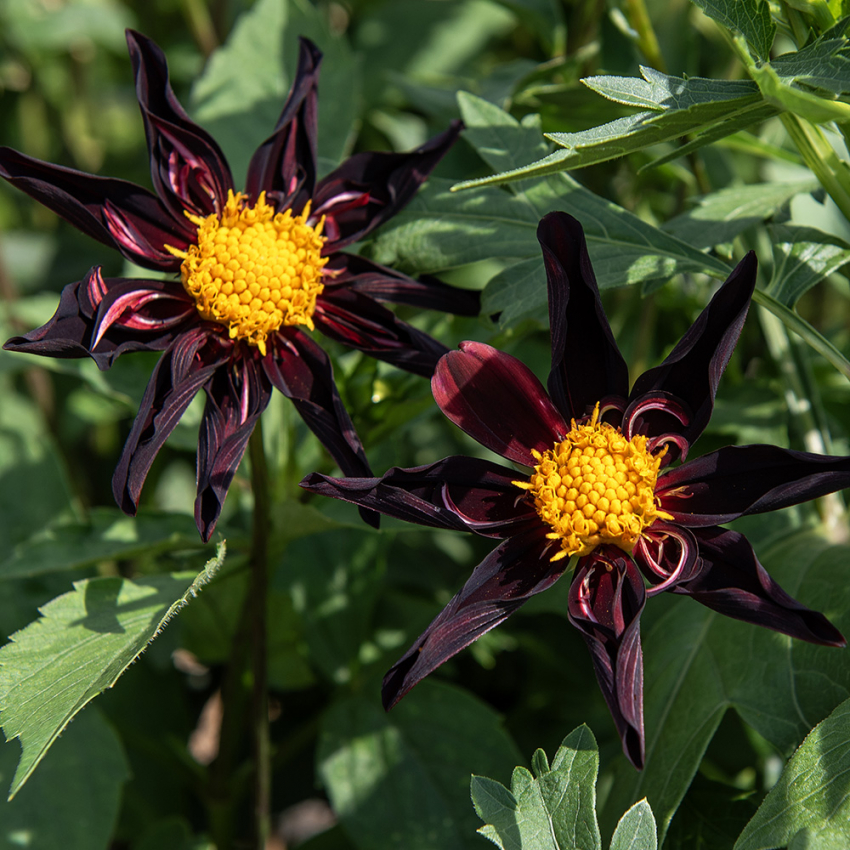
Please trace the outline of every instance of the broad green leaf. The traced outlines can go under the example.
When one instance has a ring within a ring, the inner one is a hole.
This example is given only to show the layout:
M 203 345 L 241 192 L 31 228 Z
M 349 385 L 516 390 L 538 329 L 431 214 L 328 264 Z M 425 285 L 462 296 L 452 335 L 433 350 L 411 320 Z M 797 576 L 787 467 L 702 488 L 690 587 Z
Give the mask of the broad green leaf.
M 80 715 L 55 744 L 49 760 L 25 788 L 12 800 L 0 802 L 0 850 L 57 850 L 106 850 L 110 845 L 121 802 L 121 787 L 130 777 L 130 770 L 118 736 L 98 711 L 92 709 Z M 18 746 L 11 742 L 0 746 L 0 785 L 5 788 L 12 779 L 19 753 Z
M 342 158 L 350 141 L 359 103 L 359 71 L 352 53 L 343 39 L 332 35 L 322 14 L 307 0 L 260 0 L 239 17 L 227 42 L 212 55 L 192 91 L 193 115 L 212 133 L 227 155 L 238 187 L 243 179 L 252 153 L 272 132 L 283 107 L 297 65 L 299 36 L 310 37 L 324 53 L 321 71 L 318 116 L 319 153 L 327 162 L 335 164 Z
M 77 582 L 72 591 L 51 601 L 40 610 L 41 618 L 15 634 L 0 650 L 0 717 L 7 740 L 20 738 L 23 750 L 9 796 L 15 795 L 72 718 L 92 699 L 115 682 L 170 619 L 215 573 L 225 557 L 222 543 L 216 557 L 207 562 L 203 571 L 197 575 L 185 572 L 136 579 L 98 578 Z
M 790 752 L 813 726 L 850 695 L 850 670 L 839 651 L 794 640 L 766 629 L 728 619 L 685 598 L 657 600 L 668 608 L 644 638 L 646 767 L 639 775 L 622 761 L 603 815 L 610 830 L 615 815 L 636 800 L 646 797 L 658 819 L 661 840 L 726 709 L 733 706 L 743 720 L 782 751 Z M 783 536 L 770 545 L 756 547 L 761 562 L 786 591 L 811 608 L 824 612 L 841 631 L 850 631 L 850 589 L 843 580 L 850 548 L 830 545 L 816 533 L 803 531 Z
M 490 779 L 473 776 L 471 793 L 476 812 L 486 825 L 478 831 L 504 850 L 601 850 L 601 839 L 596 818 L 596 783 L 599 761 L 596 741 L 587 726 L 581 726 L 565 738 L 550 767 L 544 751 L 538 749 L 532 758 L 533 773 L 522 767 L 514 768 L 510 790 Z
M 847 791 L 847 777 L 850 772 L 850 699 L 840 705 L 810 733 L 785 767 L 783 773 L 735 844 L 735 850 L 769 850 L 791 844 L 803 832 L 810 840 L 798 842 L 800 847 L 822 847 L 821 833 L 826 833 L 830 844 L 838 847 L 850 845 L 850 796 Z
M 476 819 L 468 803 L 469 771 L 507 774 L 520 758 L 515 746 L 502 728 L 497 714 L 463 690 L 426 680 L 388 714 L 380 706 L 376 689 L 369 688 L 335 704 L 324 718 L 317 761 L 318 770 L 335 812 L 360 850 L 464 850 L 481 846 L 475 835 Z
M 730 187 L 699 198 L 695 208 L 670 220 L 663 225 L 662 229 L 696 248 L 710 248 L 722 243 L 731 241 L 746 229 L 773 216 L 798 194 L 811 192 L 820 187 L 818 181 L 795 181 Z
M 783 225 L 777 225 L 769 228 L 773 245 L 774 271 L 766 291 L 786 307 L 793 307 L 797 301 L 807 290 L 844 266 L 850 259 L 850 246 L 840 238 L 814 228 Z
M 48 527 L 16 546 L 0 564 L 0 580 L 28 577 L 51 572 L 83 568 L 101 561 L 120 558 L 131 558 L 144 554 L 152 555 L 177 549 L 185 550 L 201 547 L 193 519 L 189 515 L 170 514 L 142 511 L 137 517 L 128 517 L 115 508 L 98 508 L 91 511 L 87 522 L 66 521 Z
M 484 315 L 499 314 L 499 323 L 501 327 L 510 327 L 527 318 L 535 318 L 545 323 L 548 317 L 547 302 L 547 285 L 545 269 L 541 258 L 534 257 L 509 266 L 491 279 L 482 293 L 481 309 Z
M 769 4 L 764 0 L 691 0 L 710 17 L 727 28 L 743 35 L 750 47 L 762 61 L 767 61 L 774 38 L 776 27 L 771 18 Z
M 530 114 L 521 123 L 511 115 L 490 102 L 466 92 L 458 92 L 457 101 L 465 125 L 464 138 L 474 147 L 481 158 L 493 169 L 504 170 L 516 168 L 546 153 L 547 147 L 542 137 L 540 115 Z
M 657 850 L 657 840 L 655 820 L 651 808 L 645 799 L 640 801 L 630 808 L 621 819 L 618 824 L 611 841 L 610 850 Z
M 659 143 L 676 139 L 688 134 L 710 134 L 705 141 L 714 141 L 776 114 L 777 108 L 765 103 L 757 85 L 750 81 L 723 81 L 696 77 L 687 79 L 669 76 L 642 66 L 643 79 L 620 77 L 593 77 L 582 80 L 587 86 L 611 100 L 629 105 L 642 107 L 645 111 L 576 133 L 552 133 L 545 136 L 563 148 L 536 162 L 512 168 L 489 177 L 464 181 L 456 185 L 457 190 L 544 176 L 613 159 Z

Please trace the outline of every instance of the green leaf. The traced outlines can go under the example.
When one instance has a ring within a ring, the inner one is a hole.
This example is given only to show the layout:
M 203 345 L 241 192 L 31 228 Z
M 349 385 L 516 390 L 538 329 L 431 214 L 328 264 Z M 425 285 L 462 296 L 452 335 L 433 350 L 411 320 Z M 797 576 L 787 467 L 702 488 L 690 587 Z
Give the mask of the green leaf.
M 534 257 L 510 266 L 493 277 L 488 283 L 482 294 L 481 308 L 484 315 L 499 314 L 499 325 L 504 328 L 510 327 L 527 318 L 535 318 L 545 323 L 548 317 L 547 302 L 547 281 L 542 259 Z
M 0 580 L 30 577 L 46 573 L 83 568 L 105 560 L 133 558 L 143 554 L 153 555 L 179 549 L 202 548 L 192 516 L 143 511 L 135 517 L 128 517 L 115 508 L 97 508 L 91 511 L 87 522 L 66 521 L 50 526 L 14 547 L 9 555 L 0 564 Z
M 193 116 L 209 130 L 223 148 L 234 171 L 236 183 L 240 185 L 253 152 L 271 134 L 281 112 L 297 64 L 299 35 L 312 39 L 323 52 L 318 113 L 319 155 L 334 165 L 342 158 L 349 144 L 359 104 L 359 71 L 352 53 L 343 39 L 332 35 L 321 12 L 306 0 L 260 0 L 239 17 L 226 43 L 212 55 L 192 91 Z
M 850 19 L 848 18 L 796 52 L 784 53 L 769 63 L 780 79 L 786 84 L 795 83 L 837 95 L 850 94 L 850 44 L 845 36 Z
M 476 812 L 486 825 L 478 830 L 503 850 L 564 850 L 601 848 L 601 839 L 596 819 L 596 783 L 599 762 L 596 741 L 587 726 L 581 726 L 565 738 L 550 767 L 543 751 L 538 749 L 532 758 L 533 773 L 519 766 L 513 772 L 510 792 L 494 780 L 473 776 L 471 793 Z
M 364 689 L 363 695 L 350 697 L 335 704 L 324 718 L 317 761 L 319 773 L 334 808 L 346 830 L 360 849 L 391 850 L 470 850 L 481 845 L 475 835 L 476 818 L 468 804 L 469 771 L 507 773 L 520 757 L 494 712 L 465 691 L 439 683 L 425 681 L 388 714 L 381 709 L 376 690 Z
M 791 751 L 814 725 L 850 695 L 850 670 L 835 650 L 796 641 L 761 627 L 728 619 L 684 598 L 657 600 L 669 608 L 644 637 L 645 683 L 646 768 L 639 775 L 622 760 L 603 814 L 609 830 L 618 811 L 646 796 L 656 816 L 662 840 L 677 808 L 726 709 L 733 706 L 743 720 L 782 751 Z M 756 550 L 761 562 L 786 591 L 813 609 L 821 611 L 845 633 L 850 625 L 850 589 L 842 579 L 850 552 L 847 546 L 831 546 L 815 532 L 794 532 Z
M 0 850 L 18 850 L 23 847 L 29 850 L 106 850 L 109 846 L 120 807 L 122 786 L 130 777 L 130 770 L 118 736 L 97 710 L 91 710 L 80 715 L 56 743 L 49 760 L 27 786 L 13 800 L 0 802 Z M 0 783 L 4 786 L 11 780 L 18 756 L 18 746 L 8 743 L 0 746 Z
M 770 228 L 771 240 L 773 244 L 774 270 L 767 292 L 788 308 L 793 307 L 803 294 L 826 277 L 842 268 L 850 259 L 850 246 L 840 238 L 814 228 L 797 226 L 777 225 Z
M 730 187 L 700 198 L 695 208 L 666 222 L 661 229 L 695 248 L 711 248 L 722 243 L 731 241 L 746 229 L 776 215 L 795 195 L 815 191 L 820 185 L 815 181 L 795 181 Z
M 709 16 L 727 28 L 743 35 L 750 47 L 762 61 L 767 61 L 774 38 L 776 27 L 771 18 L 769 4 L 764 0 L 692 0 Z
M 41 618 L 10 637 L 9 643 L 0 649 L 0 707 L 6 739 L 20 738 L 24 750 L 9 795 L 14 797 L 71 719 L 100 692 L 112 686 L 177 611 L 209 581 L 224 560 L 224 544 L 198 575 L 184 572 L 167 575 L 142 577 L 133 581 L 119 578 L 96 578 L 75 583 L 74 590 L 55 599 L 40 609 Z
M 516 168 L 546 153 L 547 146 L 543 139 L 540 116 L 535 114 L 526 115 L 521 124 L 511 115 L 492 103 L 467 92 L 457 93 L 457 101 L 465 126 L 463 135 L 485 162 L 495 170 L 504 170 Z
M 847 792 L 847 776 L 850 771 L 850 700 L 846 700 L 811 732 L 787 764 L 783 773 L 735 844 L 735 850 L 769 850 L 791 844 L 802 847 L 822 846 L 822 836 L 837 847 L 850 845 L 850 797 Z M 808 840 L 799 841 L 803 832 Z
M 611 844 L 610 850 L 657 850 L 656 824 L 651 808 L 647 801 L 643 799 L 630 808 L 620 820 L 614 833 Z
M 603 76 L 587 78 L 583 83 L 610 100 L 648 110 L 576 133 L 554 133 L 545 135 L 564 149 L 535 162 L 512 168 L 489 177 L 463 181 L 454 188 L 459 190 L 538 177 L 602 162 L 641 150 L 651 145 L 676 139 L 688 134 L 708 134 L 704 142 L 717 140 L 776 114 L 777 108 L 764 102 L 757 85 L 750 81 L 724 81 L 696 77 L 687 79 L 669 76 L 647 67 L 640 67 L 644 79 Z
M 770 64 L 757 68 L 750 68 L 750 73 L 767 101 L 779 109 L 791 112 L 814 123 L 823 123 L 831 121 L 844 122 L 850 120 L 850 105 L 842 102 L 825 99 L 818 95 L 788 84 L 782 80 Z

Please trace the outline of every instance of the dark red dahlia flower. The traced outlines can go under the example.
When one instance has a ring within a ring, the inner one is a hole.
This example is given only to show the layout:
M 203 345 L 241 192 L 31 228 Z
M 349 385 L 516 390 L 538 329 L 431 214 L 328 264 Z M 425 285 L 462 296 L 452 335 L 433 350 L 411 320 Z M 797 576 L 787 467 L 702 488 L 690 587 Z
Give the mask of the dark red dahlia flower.
M 454 456 L 416 469 L 392 469 L 381 478 L 339 480 L 313 473 L 301 483 L 307 489 L 422 525 L 469 531 L 502 540 L 453 599 L 384 678 L 383 699 L 388 709 L 431 671 L 493 627 L 572 568 L 568 616 L 589 646 L 598 681 L 631 762 L 640 769 L 644 760 L 640 616 L 647 598 L 663 591 L 687 595 L 724 614 L 818 644 L 843 647 L 844 637 L 821 615 L 793 600 L 765 572 L 744 535 L 717 525 L 742 516 L 783 508 L 850 486 L 850 458 L 822 456 L 762 445 L 727 447 L 686 462 L 688 450 L 709 422 L 718 383 L 741 331 L 756 280 L 756 259 L 747 255 L 663 363 L 639 377 L 629 392 L 627 367 L 617 347 L 604 312 L 580 224 L 565 213 L 552 213 L 542 220 L 538 232 L 547 271 L 552 342 L 549 394 L 521 361 L 481 343 L 467 342 L 441 359 L 432 381 L 434 397 L 446 416 L 483 445 L 531 471 L 524 473 L 481 459 Z
M 45 326 L 6 342 L 5 349 L 56 357 L 92 357 L 103 370 L 126 350 L 162 351 L 112 481 L 115 498 L 124 512 L 135 514 L 143 483 L 156 454 L 197 392 L 203 388 L 207 397 L 199 439 L 195 517 L 203 540 L 209 539 L 253 428 L 275 387 L 288 397 L 346 474 L 370 474 L 360 440 L 338 395 L 329 358 L 302 328 L 317 329 L 329 337 L 412 372 L 430 377 L 445 346 L 395 317 L 381 302 L 394 302 L 468 315 L 478 314 L 478 295 L 452 288 L 432 278 L 415 280 L 341 250 L 364 236 L 403 208 L 458 136 L 459 123 L 409 154 L 359 153 L 318 182 L 316 171 L 317 84 L 322 53 L 303 38 L 296 76 L 277 125 L 250 161 L 245 192 L 235 192 L 229 167 L 217 143 L 188 117 L 171 89 L 165 55 L 149 38 L 128 30 L 127 38 L 150 155 L 154 193 L 126 181 L 93 176 L 30 158 L 12 149 L 0 148 L 0 175 L 83 231 L 143 267 L 180 274 L 181 281 L 102 278 L 99 266 L 63 291 L 57 312 Z

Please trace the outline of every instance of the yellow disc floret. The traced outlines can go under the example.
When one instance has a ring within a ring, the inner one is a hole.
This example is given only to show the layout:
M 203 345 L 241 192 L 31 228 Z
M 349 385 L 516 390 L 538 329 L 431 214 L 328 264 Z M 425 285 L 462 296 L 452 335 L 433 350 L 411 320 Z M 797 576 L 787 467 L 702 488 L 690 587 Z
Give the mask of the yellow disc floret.
M 230 339 L 243 339 L 265 355 L 267 336 L 285 325 L 303 324 L 312 329 L 317 296 L 323 291 L 322 269 L 328 260 L 320 255 L 325 238 L 321 235 L 323 220 L 314 227 L 306 223 L 310 213 L 309 202 L 300 216 L 293 216 L 290 210 L 278 214 L 266 201 L 263 191 L 254 206 L 247 205 L 246 196 L 230 191 L 223 211 L 203 218 L 186 214 L 197 227 L 197 243 L 182 251 L 166 245 L 171 254 L 182 258 L 181 275 L 184 288 L 195 300 L 198 311 L 203 318 L 228 326 Z
M 647 438 L 639 435 L 629 440 L 616 428 L 598 421 L 598 404 L 587 424 L 577 425 L 575 421 L 565 439 L 544 453 L 532 452 L 539 462 L 527 482 L 513 482 L 528 491 L 539 515 L 553 530 L 547 537 L 560 542 L 560 549 L 551 560 L 574 556 L 585 556 L 601 544 L 612 544 L 630 553 L 644 530 L 659 518 L 670 519 L 670 515 L 659 510 L 654 491 L 663 452 L 655 457 L 646 450 Z

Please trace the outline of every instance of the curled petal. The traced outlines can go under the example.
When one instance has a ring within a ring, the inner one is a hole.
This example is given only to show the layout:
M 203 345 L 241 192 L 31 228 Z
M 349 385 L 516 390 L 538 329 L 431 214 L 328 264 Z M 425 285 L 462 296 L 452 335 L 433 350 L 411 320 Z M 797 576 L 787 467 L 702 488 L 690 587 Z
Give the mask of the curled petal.
M 307 490 L 342 500 L 396 518 L 426 526 L 457 530 L 471 530 L 486 536 L 509 536 L 522 523 L 532 522 L 537 518 L 534 510 L 524 501 L 522 491 L 512 483 L 518 477 L 514 471 L 482 459 L 454 455 L 429 465 L 408 469 L 392 468 L 380 478 L 353 478 L 337 479 L 316 473 L 306 476 L 300 485 Z
M 132 428 L 113 476 L 113 493 L 118 505 L 126 514 L 135 515 L 144 481 L 159 450 L 196 394 L 212 377 L 227 359 L 229 346 L 223 346 L 203 328 L 199 328 L 180 335 L 155 366 Z
M 245 189 L 254 202 L 262 191 L 275 193 L 280 209 L 293 207 L 298 213 L 313 193 L 316 179 L 317 140 L 317 90 L 322 54 L 310 40 L 302 37 L 296 74 L 287 99 L 272 135 L 257 149 L 249 165 Z
M 333 286 L 325 289 L 318 299 L 313 319 L 316 326 L 321 332 L 332 339 L 410 372 L 431 378 L 439 358 L 449 350 L 430 336 L 397 318 L 394 314 L 369 296 L 342 286 Z
M 345 475 L 360 476 L 372 474 L 359 438 L 339 395 L 334 379 L 332 366 L 325 352 L 305 334 L 294 328 L 288 328 L 269 338 L 267 353 L 261 364 L 271 384 L 291 400 L 306 424 L 318 437 Z M 372 525 L 377 525 L 377 519 L 373 514 L 361 512 L 361 516 Z
M 699 547 L 700 556 L 695 573 L 691 579 L 673 586 L 672 592 L 692 597 L 704 605 L 729 617 L 769 628 L 787 635 L 816 644 L 843 647 L 846 643 L 840 632 L 821 614 L 809 609 L 789 596 L 770 576 L 759 562 L 747 539 L 737 532 L 720 528 L 701 528 L 694 531 Z
M 5 350 L 62 358 L 91 357 L 101 369 L 108 369 L 120 354 L 135 350 L 162 351 L 171 345 L 177 332 L 185 329 L 197 321 L 194 310 L 187 310 L 186 302 L 169 282 L 137 279 L 104 279 L 98 266 L 89 271 L 84 280 L 64 287 L 56 314 L 44 325 L 22 336 L 14 337 L 3 346 Z
M 162 51 L 152 40 L 134 30 L 127 30 L 126 37 L 135 76 L 137 97 L 144 123 L 151 163 L 151 175 L 155 189 L 175 219 L 182 219 L 185 209 L 200 217 L 219 212 L 233 183 L 229 168 L 220 147 L 210 135 L 190 119 L 172 91 L 166 60 Z
M 636 768 L 642 769 L 644 762 L 643 674 L 639 621 L 646 599 L 643 581 L 634 563 L 616 547 L 604 546 L 580 560 L 570 588 L 568 615 L 571 622 L 582 634 L 590 651 L 598 682 L 621 738 L 624 753 Z
M 632 555 L 651 585 L 647 590 L 647 596 L 653 596 L 691 577 L 697 565 L 698 547 L 693 534 L 686 528 L 662 521 L 655 521 L 638 541 Z
M 665 449 L 662 459 L 662 466 L 666 466 L 677 460 L 685 460 L 690 446 L 681 432 L 683 426 L 690 424 L 691 416 L 681 400 L 663 391 L 643 394 L 629 404 L 623 416 L 622 430 L 629 439 L 636 435 L 653 435 L 648 439 L 647 450 L 654 453 Z
M 480 443 L 506 458 L 533 467 L 535 460 L 531 450 L 543 453 L 550 448 L 570 430 L 563 418 L 550 400 L 540 382 L 522 362 L 485 344 L 467 341 L 461 344 L 460 350 L 450 352 L 439 361 L 432 382 L 432 388 L 436 402 L 448 418 Z
M 636 400 L 647 394 L 662 391 L 682 400 L 692 415 L 679 431 L 691 446 L 708 423 L 712 413 L 717 386 L 738 340 L 749 306 L 757 275 L 757 263 L 754 252 L 750 252 L 739 264 L 690 328 L 661 365 L 646 372 L 637 379 L 632 389 L 631 400 Z
M 355 254 L 338 253 L 331 256 L 324 270 L 332 276 L 333 286 L 344 286 L 369 296 L 380 302 L 401 304 L 458 315 L 477 316 L 480 311 L 480 292 L 452 287 L 431 276 L 425 275 L 414 279 Z
M 458 137 L 463 125 L 455 120 L 449 129 L 410 153 L 366 152 L 355 154 L 319 182 L 314 196 L 313 215 L 317 218 L 323 214 L 326 219 L 326 234 L 329 240 L 325 247 L 327 253 L 333 252 L 360 239 L 401 210 L 410 200 Z
M 552 341 L 552 365 L 548 386 L 552 399 L 567 420 L 581 418 L 592 411 L 595 404 L 606 395 L 624 399 L 628 394 L 628 368 L 616 344 L 601 302 L 598 288 L 587 250 L 584 232 L 578 221 L 566 213 L 555 212 L 543 217 L 536 234 L 542 247 L 548 286 L 550 322 Z
M 123 180 L 99 177 L 34 159 L 9 148 L 0 147 L 0 176 L 57 214 L 87 235 L 117 250 L 128 259 L 144 267 L 165 271 L 174 271 L 180 268 L 180 261 L 164 249 L 165 244 L 184 250 L 194 237 L 195 228 L 184 216 L 174 217 L 166 206 L 148 190 Z
M 835 457 L 783 449 L 775 446 L 758 444 L 740 447 L 730 446 L 702 456 L 664 473 L 658 478 L 656 492 L 663 510 L 672 515 L 674 521 L 688 527 L 706 527 L 728 522 L 745 515 L 768 512 L 804 502 L 850 486 L 850 457 Z
M 197 478 L 197 495 L 195 503 L 195 520 L 204 542 L 208 541 L 214 530 L 222 509 L 228 490 L 258 419 L 267 406 L 271 395 L 271 386 L 257 359 L 249 354 L 234 363 L 218 369 L 204 387 L 207 398 L 199 435 Z
M 388 710 L 422 679 L 447 660 L 481 636 L 502 622 L 534 595 L 548 589 L 560 576 L 568 563 L 566 558 L 552 563 L 543 553 L 547 542 L 540 528 L 507 539 L 477 566 L 463 588 L 419 637 L 408 651 L 391 669 L 384 678 L 382 696 L 384 707 Z

